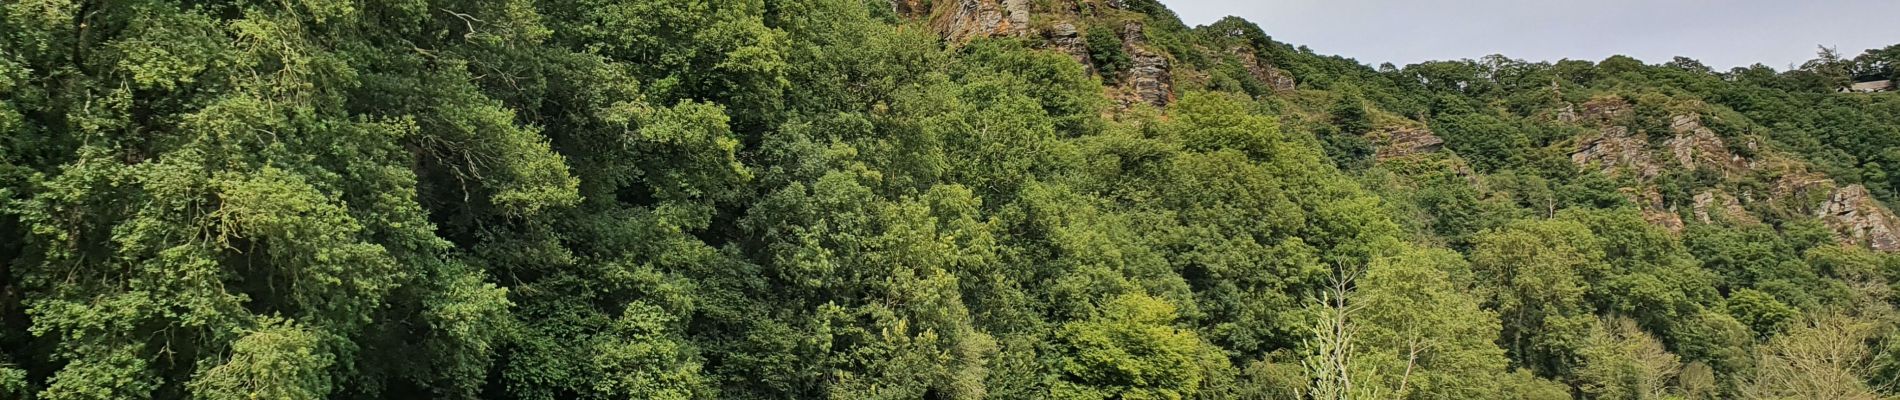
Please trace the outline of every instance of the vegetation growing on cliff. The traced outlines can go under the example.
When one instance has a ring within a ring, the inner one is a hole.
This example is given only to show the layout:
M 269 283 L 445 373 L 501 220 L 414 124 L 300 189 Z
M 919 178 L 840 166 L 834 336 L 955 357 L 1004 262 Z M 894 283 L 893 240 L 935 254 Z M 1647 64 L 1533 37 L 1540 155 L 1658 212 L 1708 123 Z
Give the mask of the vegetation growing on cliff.
M 1900 223 L 1889 209 L 1900 187 L 1900 96 L 1836 93 L 1843 82 L 1892 76 L 1893 47 L 1850 59 L 1829 53 L 1799 69 L 1713 71 L 1692 60 L 1529 63 L 1502 57 L 1374 68 L 1280 42 L 1236 17 L 1189 29 L 1153 0 L 708 0 L 96 1 L 25 0 L 0 3 L 0 399 L 650 398 L 1031 399 L 1428 399 L 1881 398 L 1900 391 L 1900 333 L 1892 285 L 1900 276 Z

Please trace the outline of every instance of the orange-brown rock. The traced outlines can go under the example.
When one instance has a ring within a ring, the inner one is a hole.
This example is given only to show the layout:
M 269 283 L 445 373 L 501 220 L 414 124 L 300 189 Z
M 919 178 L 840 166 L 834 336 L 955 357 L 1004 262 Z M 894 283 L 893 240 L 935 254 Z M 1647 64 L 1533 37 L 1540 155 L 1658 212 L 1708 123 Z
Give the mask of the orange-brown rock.
M 1642 214 L 1645 221 L 1662 228 L 1671 233 L 1680 234 L 1686 228 L 1686 224 L 1681 218 L 1679 214 L 1671 210 L 1661 209 L 1643 209 Z
M 981 37 L 1011 36 L 1025 32 L 1029 26 L 1030 9 L 1028 0 L 946 0 L 938 7 L 951 7 L 932 14 L 931 26 L 943 37 L 954 42 L 962 42 Z M 922 15 L 930 11 L 924 9 L 930 7 L 911 0 L 894 0 L 894 7 L 901 12 L 909 10 L 905 15 Z

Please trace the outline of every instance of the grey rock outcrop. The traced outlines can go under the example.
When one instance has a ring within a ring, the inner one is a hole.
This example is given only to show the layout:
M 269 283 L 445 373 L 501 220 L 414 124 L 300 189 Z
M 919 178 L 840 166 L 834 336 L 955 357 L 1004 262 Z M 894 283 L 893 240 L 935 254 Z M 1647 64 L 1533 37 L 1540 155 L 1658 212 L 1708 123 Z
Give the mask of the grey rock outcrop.
M 1149 48 L 1143 30 L 1143 25 L 1138 22 L 1129 22 L 1122 27 L 1121 33 L 1125 49 L 1132 61 L 1130 69 L 1126 73 L 1125 85 L 1135 101 L 1145 102 L 1162 108 L 1173 101 L 1174 96 L 1172 91 L 1173 81 L 1170 62 L 1167 57 Z
M 1600 136 L 1583 141 L 1577 149 L 1571 153 L 1570 158 L 1576 164 L 1586 166 L 1595 165 L 1607 172 L 1612 172 L 1619 168 L 1627 169 L 1643 179 L 1653 178 L 1661 173 L 1661 167 L 1652 158 L 1646 148 L 1647 142 L 1645 138 L 1631 133 L 1627 127 L 1616 126 L 1602 128 Z
M 1576 112 L 1575 121 L 1582 122 L 1605 124 L 1611 123 L 1631 113 L 1632 107 L 1628 102 L 1617 97 L 1595 99 L 1585 102 Z
M 1692 211 L 1698 220 L 1704 223 L 1713 223 L 1719 220 L 1740 224 L 1755 224 L 1760 222 L 1742 206 L 1738 198 L 1723 192 L 1710 190 L 1695 195 L 1693 199 Z
M 1284 71 L 1264 62 L 1250 49 L 1243 47 L 1236 47 L 1231 51 L 1248 70 L 1251 76 L 1267 85 L 1276 92 L 1283 92 L 1295 90 L 1296 86 L 1295 80 Z
M 1712 130 L 1701 124 L 1699 115 L 1690 114 L 1674 116 L 1671 129 L 1676 135 L 1664 143 L 1668 147 L 1675 158 L 1683 168 L 1694 169 L 1700 166 L 1722 171 L 1726 174 L 1736 172 L 1746 168 L 1747 160 L 1729 151 L 1726 143 Z
M 1862 185 L 1850 185 L 1835 190 L 1820 208 L 1817 214 L 1827 225 L 1836 231 L 1838 240 L 1850 245 L 1865 245 L 1874 250 L 1881 251 L 1893 251 L 1900 250 L 1900 222 L 1891 211 L 1883 207 Z
M 1379 144 L 1376 153 L 1376 159 L 1384 160 L 1437 151 L 1443 147 L 1444 141 L 1427 129 L 1407 127 L 1394 127 L 1375 132 L 1370 135 L 1372 140 Z
M 1049 27 L 1044 33 L 1045 38 L 1048 42 L 1050 48 L 1068 55 L 1073 59 L 1084 66 L 1091 72 L 1096 72 L 1096 68 L 1090 59 L 1085 40 L 1076 26 L 1068 22 L 1062 22 Z

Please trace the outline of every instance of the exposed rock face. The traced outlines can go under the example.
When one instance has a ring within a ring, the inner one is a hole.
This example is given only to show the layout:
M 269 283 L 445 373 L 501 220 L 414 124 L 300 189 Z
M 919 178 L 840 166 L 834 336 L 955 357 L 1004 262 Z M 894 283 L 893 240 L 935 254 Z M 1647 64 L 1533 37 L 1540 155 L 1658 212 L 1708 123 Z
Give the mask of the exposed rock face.
M 1704 223 L 1713 223 L 1719 218 L 1724 221 L 1741 224 L 1755 224 L 1760 222 L 1744 208 L 1736 197 L 1717 191 L 1706 191 L 1693 197 L 1693 212 L 1697 219 Z
M 1834 191 L 1820 208 L 1817 215 L 1837 232 L 1837 238 L 1846 244 L 1855 245 L 1864 244 L 1877 251 L 1895 251 L 1900 249 L 1900 222 L 1891 211 L 1883 207 L 1869 194 L 1863 185 L 1850 185 Z
M 1021 32 L 1027 29 L 1030 25 L 1030 0 L 1003 0 L 1003 5 L 1008 17 L 1010 25 L 1016 32 Z
M 1865 93 L 1882 92 L 1894 90 L 1896 86 L 1894 81 L 1888 80 L 1882 80 L 1880 81 L 1860 82 L 1854 83 L 1846 88 L 1841 89 L 1841 92 Z
M 1132 61 L 1132 65 L 1127 74 L 1126 86 L 1132 94 L 1135 100 L 1162 107 L 1173 101 L 1171 67 L 1166 56 L 1148 49 L 1142 24 L 1138 22 L 1130 22 L 1123 26 L 1121 33 L 1125 49 Z
M 1618 119 L 1629 114 L 1633 107 L 1621 98 L 1608 97 L 1595 99 L 1585 102 L 1577 113 L 1576 121 L 1604 124 L 1613 122 Z
M 931 25 L 942 36 L 952 41 L 961 42 L 977 38 L 1015 35 L 1023 32 L 1029 27 L 1029 0 L 946 0 L 943 5 L 953 8 L 937 15 Z M 915 0 L 893 0 L 895 8 L 901 12 L 908 9 L 912 12 L 905 15 L 919 15 L 929 10 L 919 10 L 930 6 L 919 5 Z
M 1244 47 L 1236 47 L 1229 51 L 1234 54 L 1249 71 L 1254 78 L 1265 83 L 1276 92 L 1283 92 L 1295 90 L 1296 86 L 1295 80 L 1290 75 L 1279 69 L 1260 61 L 1252 50 Z
M 1665 143 L 1683 168 L 1693 169 L 1699 166 L 1708 167 L 1728 173 L 1741 170 L 1747 167 L 1747 160 L 1730 152 L 1726 144 L 1715 132 L 1701 124 L 1699 116 L 1694 114 L 1674 116 L 1671 128 L 1677 135 Z
M 928 5 L 925 4 L 925 0 L 891 0 L 893 5 L 893 10 L 899 15 L 909 17 L 915 17 L 928 13 Z
M 1681 233 L 1686 226 L 1679 213 L 1672 207 L 1665 207 L 1663 197 L 1658 188 L 1651 186 L 1637 191 L 1633 196 L 1638 204 L 1642 205 L 1642 215 L 1647 222 L 1661 227 L 1672 233 Z M 1625 194 L 1631 194 L 1626 189 Z
M 1641 212 L 1645 221 L 1662 228 L 1669 232 L 1678 234 L 1682 233 L 1686 226 L 1685 222 L 1681 219 L 1680 215 L 1672 210 L 1646 208 Z
M 1576 106 L 1573 104 L 1565 103 L 1564 107 L 1556 112 L 1555 118 L 1560 122 L 1567 123 L 1576 123 L 1581 121 L 1581 116 L 1578 112 Z
M 1066 54 L 1083 65 L 1091 72 L 1097 72 L 1090 59 L 1085 40 L 1081 35 L 1077 27 L 1073 23 L 1063 22 L 1050 27 L 1044 34 L 1051 48 Z
M 1618 168 L 1625 168 L 1645 179 L 1654 177 L 1660 174 L 1661 168 L 1652 159 L 1646 148 L 1647 139 L 1631 134 L 1627 127 L 1612 126 L 1603 128 L 1601 137 L 1584 141 L 1570 157 L 1574 163 L 1585 166 L 1595 164 L 1608 173 Z
M 1836 183 L 1822 174 L 1801 170 L 1790 169 L 1783 171 L 1778 179 L 1770 190 L 1770 196 L 1775 199 L 1788 199 L 1801 197 L 1817 190 L 1831 190 Z
M 1437 151 L 1442 148 L 1444 141 L 1428 130 L 1420 128 L 1402 127 L 1393 127 L 1371 134 L 1373 140 L 1380 145 L 1377 150 L 1376 159 L 1384 160 Z
M 1169 63 L 1164 56 L 1145 49 L 1137 49 L 1131 52 L 1133 66 L 1129 72 L 1129 82 L 1135 97 L 1140 100 L 1159 107 L 1167 106 L 1173 99 L 1171 84 L 1172 78 L 1170 74 Z

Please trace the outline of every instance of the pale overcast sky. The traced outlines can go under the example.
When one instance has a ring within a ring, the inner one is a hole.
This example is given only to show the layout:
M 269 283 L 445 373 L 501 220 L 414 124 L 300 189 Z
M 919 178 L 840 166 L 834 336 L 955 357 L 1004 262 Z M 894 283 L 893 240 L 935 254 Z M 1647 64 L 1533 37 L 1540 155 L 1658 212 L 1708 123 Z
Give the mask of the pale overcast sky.
M 1868 49 L 1900 43 L 1900 0 L 1417 0 L 1161 0 L 1191 26 L 1207 24 L 1231 14 L 1253 21 L 1277 41 L 1309 46 L 1318 53 L 1346 56 L 1374 66 L 1385 61 L 1400 65 L 1428 60 L 1476 58 L 1495 53 L 1535 61 L 1570 59 L 1598 61 L 1615 54 L 1629 55 L 1653 64 L 1667 61 L 1676 55 L 1689 56 L 1719 70 L 1760 62 L 1779 69 L 1813 58 L 1817 45 L 1836 47 L 1848 58 Z

